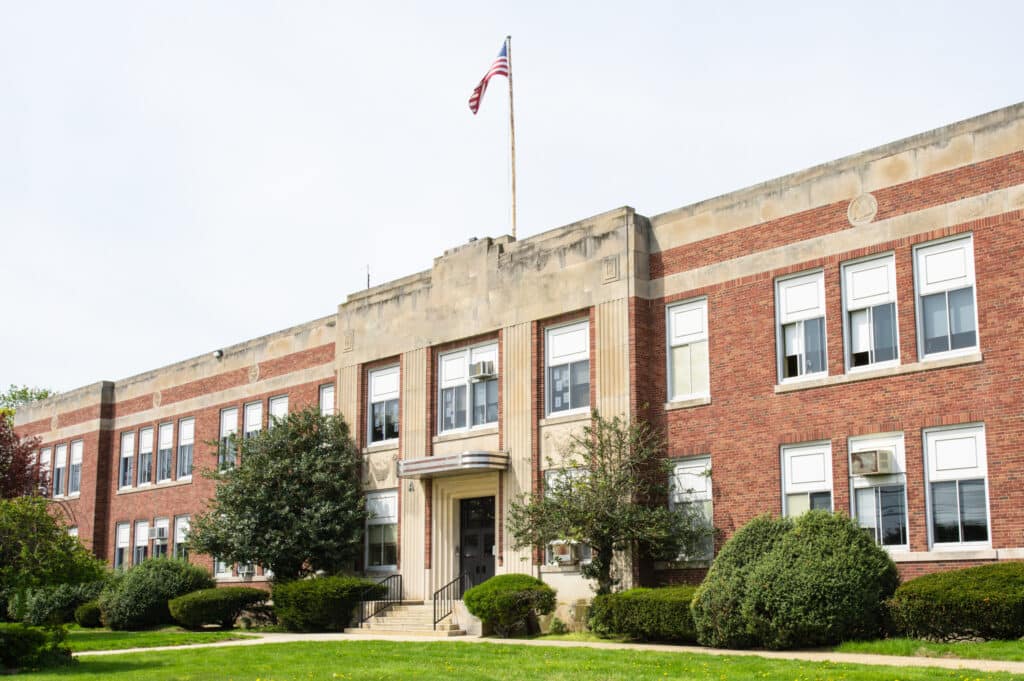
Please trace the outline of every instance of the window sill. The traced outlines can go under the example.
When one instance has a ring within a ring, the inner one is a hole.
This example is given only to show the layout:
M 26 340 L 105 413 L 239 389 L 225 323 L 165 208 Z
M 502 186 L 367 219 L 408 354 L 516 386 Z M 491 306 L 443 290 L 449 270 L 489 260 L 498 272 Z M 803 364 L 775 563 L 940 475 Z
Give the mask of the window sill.
M 955 367 L 981 363 L 983 359 L 982 353 L 973 353 L 961 356 L 927 360 L 880 369 L 858 371 L 853 373 L 824 377 L 791 384 L 787 383 L 774 386 L 774 394 L 780 394 L 809 389 L 839 385 L 866 380 L 911 374 L 925 371 Z
M 370 454 L 382 452 L 397 452 L 399 449 L 399 444 L 398 439 L 386 442 L 378 443 L 365 447 L 362 452 L 364 454 Z
M 498 428 L 496 425 L 488 425 L 485 427 L 481 426 L 476 428 L 454 431 L 447 431 L 441 434 L 433 436 L 432 441 L 434 444 L 461 440 L 483 436 L 498 435 Z
M 151 484 L 140 487 L 130 488 L 121 488 L 116 491 L 116 495 L 135 494 L 149 491 L 153 491 L 191 484 L 192 480 L 191 476 L 177 480 L 165 482 L 154 485 Z
M 678 562 L 666 561 L 656 561 L 653 568 L 657 571 L 700 569 L 711 568 L 712 560 L 693 560 L 691 561 L 682 561 Z
M 540 572 L 543 574 L 581 574 L 582 564 L 576 564 L 574 565 L 544 565 L 540 566 Z
M 591 421 L 591 413 L 589 408 L 585 411 L 576 411 L 569 413 L 544 418 L 539 421 L 539 426 L 548 426 L 561 424 L 587 421 Z
M 215 575 L 214 579 L 218 583 L 246 584 L 249 583 L 264 583 L 269 581 L 269 577 L 262 575 L 256 575 L 248 578 L 244 578 L 233 575 Z
M 670 401 L 664 404 L 664 411 L 671 411 L 709 405 L 711 404 L 711 397 L 708 395 L 682 400 Z
M 903 552 L 892 551 L 891 556 L 894 562 L 899 563 L 922 562 L 936 562 L 1007 559 L 1012 557 L 1012 552 L 1023 553 L 1020 549 L 965 549 L 943 548 L 920 552 L 907 551 Z

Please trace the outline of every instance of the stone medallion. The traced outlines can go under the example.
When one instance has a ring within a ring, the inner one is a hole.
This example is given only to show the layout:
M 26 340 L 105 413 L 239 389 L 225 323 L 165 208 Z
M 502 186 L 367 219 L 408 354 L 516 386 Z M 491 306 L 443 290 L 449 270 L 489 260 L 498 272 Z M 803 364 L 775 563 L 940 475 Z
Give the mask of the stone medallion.
M 877 201 L 873 195 L 869 193 L 865 193 L 858 196 L 850 202 L 847 213 L 850 224 L 854 226 L 858 226 L 868 224 L 873 221 L 877 213 L 878 208 Z

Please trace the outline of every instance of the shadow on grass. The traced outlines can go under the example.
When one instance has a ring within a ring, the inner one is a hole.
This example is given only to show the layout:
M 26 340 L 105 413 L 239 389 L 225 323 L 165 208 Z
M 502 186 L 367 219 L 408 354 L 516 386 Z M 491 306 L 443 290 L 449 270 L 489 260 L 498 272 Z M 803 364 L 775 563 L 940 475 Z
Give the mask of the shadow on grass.
M 163 662 L 156 660 L 125 660 L 123 656 L 113 655 L 111 656 L 99 656 L 77 659 L 77 663 L 66 666 L 50 667 L 43 668 L 30 673 L 21 674 L 17 676 L 30 679 L 34 676 L 39 675 L 69 677 L 85 675 L 98 676 L 102 678 L 119 673 L 144 670 L 155 671 L 166 666 Z

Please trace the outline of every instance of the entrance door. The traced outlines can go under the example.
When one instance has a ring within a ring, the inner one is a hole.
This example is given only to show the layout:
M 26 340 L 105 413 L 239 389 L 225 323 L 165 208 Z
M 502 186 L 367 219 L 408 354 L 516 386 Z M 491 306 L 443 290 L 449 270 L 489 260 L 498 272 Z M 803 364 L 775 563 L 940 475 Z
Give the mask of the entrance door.
M 460 572 L 467 572 L 475 585 L 479 584 L 495 574 L 494 546 L 495 542 L 495 496 L 475 498 L 460 500 Z

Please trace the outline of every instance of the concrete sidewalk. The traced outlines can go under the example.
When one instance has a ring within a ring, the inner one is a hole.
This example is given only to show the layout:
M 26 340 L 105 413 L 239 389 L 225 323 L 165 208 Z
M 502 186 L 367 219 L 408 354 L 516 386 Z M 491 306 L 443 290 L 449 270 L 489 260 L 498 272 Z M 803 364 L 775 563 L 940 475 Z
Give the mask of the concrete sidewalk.
M 580 647 L 615 650 L 630 650 L 726 656 L 753 656 L 771 659 L 855 664 L 900 667 L 924 667 L 1010 673 L 1024 675 L 1024 662 L 877 655 L 829 652 L 825 651 L 794 651 L 730 650 L 678 645 L 575 641 L 508 639 L 469 637 L 450 638 L 442 640 L 413 636 L 360 634 L 352 635 L 333 633 L 269 633 L 255 634 L 257 638 L 184 646 L 170 646 L 76 653 L 76 657 L 223 647 L 261 645 L 271 643 L 310 642 L 354 642 L 371 640 L 412 642 L 435 644 L 493 644 L 574 648 Z

